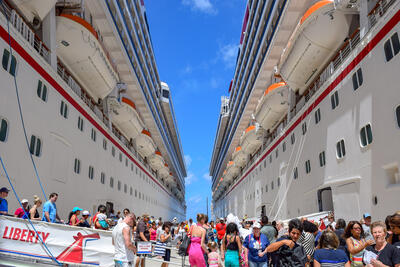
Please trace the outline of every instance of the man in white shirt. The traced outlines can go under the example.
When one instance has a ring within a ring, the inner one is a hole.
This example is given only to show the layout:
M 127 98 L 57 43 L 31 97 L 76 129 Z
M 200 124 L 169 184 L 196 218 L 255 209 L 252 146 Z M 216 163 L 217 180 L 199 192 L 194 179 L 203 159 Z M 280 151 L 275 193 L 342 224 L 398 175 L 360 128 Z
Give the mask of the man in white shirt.
M 132 242 L 132 230 L 135 220 L 135 214 L 130 213 L 125 216 L 124 220 L 116 225 L 112 233 L 112 241 L 115 248 L 114 262 L 116 267 L 129 267 L 133 266 L 134 261 L 135 257 L 136 249 L 135 245 Z

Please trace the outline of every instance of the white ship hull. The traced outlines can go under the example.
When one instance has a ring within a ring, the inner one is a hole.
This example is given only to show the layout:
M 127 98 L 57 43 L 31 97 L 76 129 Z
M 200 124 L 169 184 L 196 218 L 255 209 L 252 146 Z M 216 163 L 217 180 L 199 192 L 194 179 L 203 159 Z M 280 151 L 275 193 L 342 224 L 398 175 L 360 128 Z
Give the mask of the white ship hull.
M 59 196 L 57 203 L 58 212 L 64 219 L 75 205 L 95 213 L 99 204 L 106 204 L 117 212 L 127 207 L 137 215 L 146 213 L 169 220 L 176 216 L 182 220 L 185 216 L 185 206 L 173 196 L 170 189 L 164 186 L 137 157 L 133 152 L 128 149 L 60 77 L 56 72 L 21 36 L 10 24 L 13 52 L 17 60 L 16 78 L 28 140 L 33 134 L 41 139 L 41 152 L 39 157 L 33 156 L 47 197 L 51 192 L 57 192 Z M 34 194 L 44 198 L 30 159 L 20 119 L 13 76 L 1 67 L 0 72 L 1 89 L 0 106 L 0 119 L 7 120 L 8 128 L 6 141 L 0 143 L 0 154 L 20 198 L 32 199 Z M 2 57 L 4 49 L 9 50 L 7 26 L 7 22 L 2 14 L 0 14 L 0 51 Z M 46 85 L 48 93 L 46 102 L 37 96 L 37 89 L 39 80 Z M 11 214 L 18 207 L 15 198 L 10 191 L 8 199 Z M 67 119 L 60 114 L 60 105 L 62 101 L 68 106 Z M 2 186 L 9 187 L 3 171 L 1 169 Z M 76 158 L 80 162 L 79 173 L 74 172 Z M 78 117 L 84 120 L 82 132 L 78 127 Z M 96 133 L 95 141 L 91 139 L 93 129 Z M 93 167 L 91 179 L 89 168 Z M 106 149 L 102 146 L 106 142 Z M 113 178 L 112 188 L 110 182 Z
M 400 136 L 399 119 L 396 115 L 396 109 L 400 104 L 399 77 L 400 63 L 400 54 L 395 55 L 389 62 L 385 59 L 384 43 L 396 33 L 400 34 L 400 2 L 397 1 L 365 36 L 342 64 L 286 126 L 279 131 L 276 138 L 267 146 L 261 150 L 229 187 L 224 189 L 220 195 L 214 197 L 213 210 L 215 217 L 222 217 L 232 212 L 238 216 L 259 217 L 261 213 L 268 215 L 271 220 L 292 218 L 321 211 L 334 211 L 337 218 L 359 220 L 364 212 L 370 212 L 373 218 L 382 219 L 399 209 L 400 193 L 399 164 Z M 360 137 L 360 130 L 369 124 L 372 130 L 372 143 L 363 146 Z M 353 86 L 353 75 L 361 68 L 363 79 L 362 84 L 355 90 Z M 337 143 L 342 140 L 345 144 L 345 155 L 340 159 L 337 154 Z M 338 92 L 339 103 L 333 110 L 332 106 L 332 95 Z M 319 120 L 316 124 L 315 112 L 319 112 Z M 291 143 L 293 133 L 295 137 L 295 144 Z M 306 122 L 306 134 L 302 133 Z

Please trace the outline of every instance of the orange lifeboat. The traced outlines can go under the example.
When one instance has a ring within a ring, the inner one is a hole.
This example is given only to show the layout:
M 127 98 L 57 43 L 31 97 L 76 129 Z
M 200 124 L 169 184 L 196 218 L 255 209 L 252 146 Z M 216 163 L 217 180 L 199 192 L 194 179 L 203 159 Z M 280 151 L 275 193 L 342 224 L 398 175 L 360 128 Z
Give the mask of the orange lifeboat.
M 119 98 L 113 97 L 109 98 L 110 100 L 110 108 L 112 112 L 111 119 L 120 130 L 128 137 L 134 139 L 139 134 L 140 134 L 143 129 L 143 123 L 140 118 L 135 105 L 132 99 L 126 94 L 122 94 Z
M 348 34 L 348 29 L 350 28 L 351 16 L 346 16 L 345 12 L 335 8 L 334 0 L 322 0 L 311 6 L 302 17 L 289 40 L 288 44 L 283 53 L 279 64 L 280 75 L 293 90 L 303 94 L 311 83 L 321 71 L 344 42 Z
M 229 161 L 228 163 L 225 171 L 226 171 L 225 177 L 228 183 L 230 181 L 238 175 L 240 170 L 235 164 L 233 161 Z
M 134 143 L 135 141 L 136 148 L 139 154 L 144 158 L 146 158 L 150 156 L 154 153 L 155 153 L 155 149 L 156 147 L 149 131 L 145 130 L 142 130 L 141 134 L 140 134 L 136 137 Z
M 66 14 L 61 14 L 57 19 L 56 23 L 57 27 L 56 31 L 57 41 L 57 53 L 63 62 L 88 92 L 96 101 L 105 97 L 114 89 L 119 79 L 117 74 L 106 52 L 103 48 L 98 38 L 98 34 L 90 24 L 83 19 L 77 16 Z
M 246 164 L 248 160 L 248 154 L 247 154 L 242 150 L 241 146 L 237 146 L 235 150 L 232 155 L 232 159 L 235 164 L 238 168 L 243 168 Z
M 240 139 L 241 147 L 246 154 L 248 154 L 252 155 L 260 148 L 263 143 L 263 139 L 265 134 L 265 130 L 261 128 L 259 124 L 257 122 L 256 124 L 248 127 L 243 133 L 243 134 Z
M 160 151 L 154 151 L 156 152 L 152 155 L 148 157 L 148 161 L 150 166 L 153 170 L 157 171 L 163 168 L 165 163 Z
M 289 104 L 288 99 L 288 95 L 289 89 L 285 82 L 281 82 L 279 83 L 275 83 L 269 86 L 267 90 L 265 91 L 256 108 L 255 114 L 255 118 L 258 123 L 266 130 L 273 129 L 276 125 L 288 111 Z

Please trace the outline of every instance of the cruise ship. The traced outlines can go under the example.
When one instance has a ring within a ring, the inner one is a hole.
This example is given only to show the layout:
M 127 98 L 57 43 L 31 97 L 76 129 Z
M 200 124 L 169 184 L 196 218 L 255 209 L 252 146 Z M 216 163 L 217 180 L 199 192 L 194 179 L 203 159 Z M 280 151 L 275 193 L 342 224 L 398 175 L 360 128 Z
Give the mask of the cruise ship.
M 0 50 L 2 62 L 0 73 L 1 88 L 0 107 L 0 155 L 14 187 L 20 198 L 33 199 L 34 194 L 45 200 L 52 191 L 58 193 L 57 209 L 63 220 L 75 205 L 95 213 L 99 204 L 106 204 L 109 213 L 128 208 L 137 215 L 148 214 L 168 220 L 175 217 L 181 220 L 186 217 L 185 186 L 186 169 L 169 86 L 160 80 L 143 0 L 5 0 L 0 2 Z M 8 199 L 11 214 L 19 205 L 11 191 Z M 10 188 L 6 178 L 5 171 L 1 169 L 1 185 Z
M 231 213 L 241 217 L 258 218 L 265 214 L 272 220 L 283 220 L 321 212 L 334 212 L 336 218 L 359 220 L 366 211 L 374 218 L 383 219 L 397 210 L 400 199 L 400 176 L 399 172 L 400 128 L 400 41 L 400 0 L 249 0 L 245 11 L 239 49 L 233 78 L 230 83 L 228 95 L 223 97 L 210 168 L 212 179 L 213 215 L 221 218 Z

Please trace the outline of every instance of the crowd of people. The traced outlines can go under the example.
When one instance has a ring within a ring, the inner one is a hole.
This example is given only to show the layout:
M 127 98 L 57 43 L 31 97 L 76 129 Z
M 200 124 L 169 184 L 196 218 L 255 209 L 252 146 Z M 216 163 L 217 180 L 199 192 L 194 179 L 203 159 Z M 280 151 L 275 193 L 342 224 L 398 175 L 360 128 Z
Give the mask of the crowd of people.
M 381 267 L 385 266 L 400 267 L 400 211 L 388 217 L 383 221 L 372 222 L 371 214 L 365 213 L 360 221 L 351 221 L 347 223 L 342 219 L 335 220 L 333 213 L 317 222 L 306 218 L 293 219 L 286 223 L 280 222 L 269 222 L 267 216 L 262 216 L 260 221 L 248 221 L 244 220 L 240 222 L 238 218 L 231 214 L 226 218 L 220 218 L 215 227 L 213 222 L 208 223 L 205 215 L 200 213 L 197 217 L 197 223 L 190 228 L 188 234 L 192 240 L 188 251 L 190 266 L 202 267 L 207 266 L 221 266 L 262 267 L 273 266 L 278 267 L 289 266 L 340 267 L 338 266 L 353 267 L 363 266 L 372 267 Z
M 162 261 L 161 267 L 167 267 L 171 257 L 171 247 L 176 246 L 188 255 L 191 266 L 202 267 L 206 266 L 213 267 L 265 267 L 269 266 L 280 267 L 292 266 L 337 267 L 343 266 L 348 267 L 382 267 L 387 266 L 400 267 L 400 211 L 386 217 L 384 221 L 377 220 L 373 222 L 370 214 L 365 213 L 361 220 L 346 223 L 344 219 L 335 220 L 333 213 L 319 221 L 315 221 L 305 218 L 293 219 L 288 222 L 277 221 L 269 222 L 268 216 L 262 216 L 260 220 L 251 221 L 244 217 L 242 221 L 232 214 L 215 222 L 208 220 L 208 215 L 198 214 L 196 223 L 191 220 L 179 222 L 176 217 L 171 221 L 163 222 L 162 218 L 155 219 L 147 214 L 137 217 L 127 208 L 115 214 L 107 209 L 105 205 L 99 205 L 96 213 L 92 217 L 89 212 L 78 207 L 74 207 L 65 221 L 60 218 L 56 205 L 58 194 L 53 192 L 44 204 L 39 197 L 34 196 L 32 207 L 27 199 L 21 199 L 21 207 L 16 209 L 13 216 L 24 219 L 39 220 L 55 223 L 64 223 L 68 225 L 106 230 L 112 230 L 113 242 L 115 249 L 115 265 L 119 267 L 131 266 L 144 267 L 146 255 L 137 253 L 138 242 L 154 242 L 152 255 Z M 3 186 L 0 190 L 0 215 L 9 215 L 7 198 L 9 190 Z M 38 212 L 43 203 L 42 213 Z

